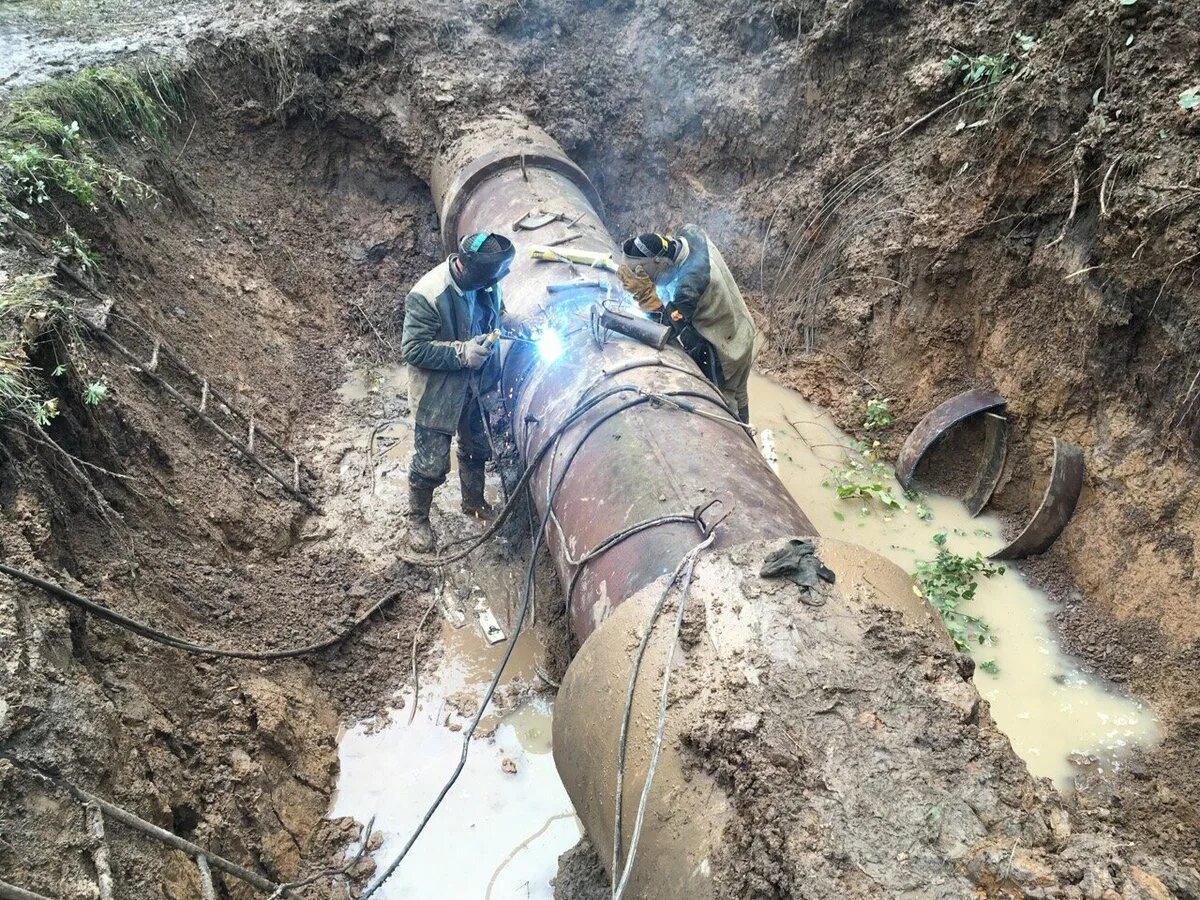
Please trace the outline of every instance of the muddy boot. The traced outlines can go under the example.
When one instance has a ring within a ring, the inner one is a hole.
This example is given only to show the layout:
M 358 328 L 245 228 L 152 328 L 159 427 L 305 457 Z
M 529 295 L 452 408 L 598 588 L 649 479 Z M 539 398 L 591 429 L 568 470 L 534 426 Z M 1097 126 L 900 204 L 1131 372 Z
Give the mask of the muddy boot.
M 413 551 L 419 553 L 431 553 L 435 547 L 435 537 L 429 518 L 433 495 L 433 489 L 420 488 L 410 485 L 408 510 L 406 514 L 407 524 L 407 545 Z
M 482 463 L 465 463 L 460 460 L 460 476 L 462 499 L 462 509 L 463 513 L 486 522 L 494 519 L 495 511 L 485 498 L 485 471 Z

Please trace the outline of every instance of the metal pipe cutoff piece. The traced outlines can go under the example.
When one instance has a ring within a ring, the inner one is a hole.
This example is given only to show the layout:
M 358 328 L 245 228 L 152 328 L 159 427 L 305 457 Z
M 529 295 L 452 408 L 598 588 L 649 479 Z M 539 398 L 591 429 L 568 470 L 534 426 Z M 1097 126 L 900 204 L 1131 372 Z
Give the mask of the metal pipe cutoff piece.
M 896 477 L 905 489 L 911 488 L 918 466 L 932 447 L 958 425 L 981 414 L 987 414 L 984 459 L 973 485 L 964 502 L 973 517 L 978 515 L 990 499 L 1002 472 L 1007 449 L 1008 421 L 1000 413 L 1007 404 L 1001 395 L 987 389 L 971 389 L 944 401 L 923 417 L 907 438 L 899 453 L 896 469 Z
M 1041 504 L 1028 524 L 1014 540 L 989 556 L 995 560 L 1016 560 L 1045 552 L 1062 533 L 1073 514 L 1082 490 L 1085 468 L 1083 453 L 1080 447 L 1054 437 L 1054 450 L 1051 476 Z

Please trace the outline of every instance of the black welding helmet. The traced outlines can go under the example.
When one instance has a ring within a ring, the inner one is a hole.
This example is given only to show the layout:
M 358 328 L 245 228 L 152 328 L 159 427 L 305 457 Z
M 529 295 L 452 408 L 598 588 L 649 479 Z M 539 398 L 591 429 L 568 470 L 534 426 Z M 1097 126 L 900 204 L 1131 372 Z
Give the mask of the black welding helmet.
M 623 245 L 622 250 L 626 263 L 632 268 L 641 267 L 656 283 L 674 262 L 679 243 L 666 234 L 648 232 L 626 240 Z
M 462 270 L 461 275 L 456 276 L 459 286 L 465 290 L 478 290 L 491 287 L 500 281 L 508 272 L 515 255 L 514 245 L 507 237 L 493 233 L 480 232 L 465 236 L 460 242 L 458 257 Z

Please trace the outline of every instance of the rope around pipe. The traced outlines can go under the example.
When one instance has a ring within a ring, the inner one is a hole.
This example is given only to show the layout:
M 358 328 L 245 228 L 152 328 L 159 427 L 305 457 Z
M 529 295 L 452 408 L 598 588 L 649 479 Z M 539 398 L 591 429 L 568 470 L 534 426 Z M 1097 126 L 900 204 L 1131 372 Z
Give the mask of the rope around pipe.
M 591 435 L 612 418 L 626 411 L 651 401 L 654 397 L 636 388 L 638 395 L 605 412 L 602 416 L 588 425 L 565 459 L 557 480 L 548 495 L 548 500 L 534 537 L 517 615 L 505 652 L 496 668 L 474 717 L 463 733 L 461 752 L 457 765 L 399 853 L 366 889 L 360 900 L 369 900 L 393 874 L 406 857 L 464 770 L 472 737 L 490 703 L 524 626 L 526 618 L 536 594 L 535 579 L 537 555 L 546 537 L 554 500 L 578 454 Z M 539 450 L 534 463 L 528 466 L 519 485 L 528 487 L 528 477 L 560 433 L 600 399 L 622 391 L 617 389 L 583 405 L 583 409 L 574 411 Z M 709 527 L 701 548 L 709 546 L 715 537 L 715 529 L 721 520 Z M 508 506 L 515 506 L 513 500 L 520 495 L 515 490 Z

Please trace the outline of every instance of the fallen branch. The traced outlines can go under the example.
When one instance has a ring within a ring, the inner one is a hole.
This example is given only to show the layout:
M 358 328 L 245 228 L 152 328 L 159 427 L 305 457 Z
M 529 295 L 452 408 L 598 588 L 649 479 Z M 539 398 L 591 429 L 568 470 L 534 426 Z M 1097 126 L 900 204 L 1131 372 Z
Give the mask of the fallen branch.
M 91 853 L 96 871 L 99 894 L 99 900 L 114 900 L 114 888 L 107 842 L 105 837 L 103 815 L 99 808 L 91 802 L 85 806 L 89 837 L 92 843 Z
M 986 84 L 966 89 L 942 104 L 912 122 L 896 135 L 892 140 L 897 140 L 955 103 L 966 99 L 971 95 L 986 90 Z M 890 137 L 890 132 L 886 132 L 875 139 L 876 142 Z

